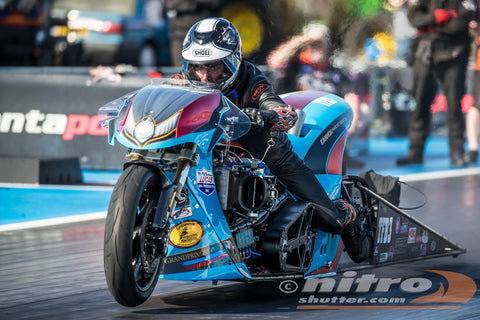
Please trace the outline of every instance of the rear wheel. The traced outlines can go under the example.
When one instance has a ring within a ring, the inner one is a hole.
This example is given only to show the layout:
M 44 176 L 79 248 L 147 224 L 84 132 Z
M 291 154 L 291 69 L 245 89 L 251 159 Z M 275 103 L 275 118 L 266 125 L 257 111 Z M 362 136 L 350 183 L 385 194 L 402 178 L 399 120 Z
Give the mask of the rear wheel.
M 162 185 L 162 181 L 152 168 L 136 165 L 132 165 L 125 170 L 120 177 L 114 189 L 109 206 L 105 229 L 104 250 L 104 265 L 106 280 L 111 293 L 118 303 L 129 307 L 136 306 L 147 300 L 152 293 L 156 285 L 164 251 L 164 243 L 158 236 L 162 231 L 152 227 L 152 225 Z

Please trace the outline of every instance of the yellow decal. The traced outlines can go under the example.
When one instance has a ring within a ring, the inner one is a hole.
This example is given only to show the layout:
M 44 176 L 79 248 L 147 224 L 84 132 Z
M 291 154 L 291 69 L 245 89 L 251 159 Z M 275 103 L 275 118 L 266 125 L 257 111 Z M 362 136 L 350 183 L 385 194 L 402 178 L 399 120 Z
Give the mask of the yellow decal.
M 178 248 L 189 248 L 194 246 L 198 244 L 201 240 L 204 234 L 204 230 L 202 226 L 198 221 L 192 220 L 187 220 L 173 227 L 170 231 L 170 244 Z

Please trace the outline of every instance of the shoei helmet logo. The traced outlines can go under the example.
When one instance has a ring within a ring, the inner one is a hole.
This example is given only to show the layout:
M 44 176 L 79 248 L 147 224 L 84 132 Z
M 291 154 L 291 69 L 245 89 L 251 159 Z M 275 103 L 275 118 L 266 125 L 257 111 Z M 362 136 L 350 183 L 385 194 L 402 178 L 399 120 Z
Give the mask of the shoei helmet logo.
M 173 227 L 170 231 L 170 244 L 178 248 L 189 248 L 194 246 L 198 244 L 201 240 L 203 238 L 204 232 L 203 226 L 197 221 L 193 220 L 188 220 L 183 222 Z
M 210 49 L 206 48 L 202 49 L 197 49 L 193 50 L 193 53 L 192 53 L 194 57 L 208 57 L 212 55 L 212 51 Z

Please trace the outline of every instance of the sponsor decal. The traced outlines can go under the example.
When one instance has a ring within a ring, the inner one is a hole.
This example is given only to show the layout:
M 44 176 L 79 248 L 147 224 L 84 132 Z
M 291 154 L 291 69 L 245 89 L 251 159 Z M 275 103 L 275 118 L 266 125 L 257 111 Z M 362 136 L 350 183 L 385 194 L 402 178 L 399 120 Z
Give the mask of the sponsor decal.
M 395 234 L 398 234 L 400 231 L 401 221 L 400 217 L 397 217 L 396 219 L 395 230 Z
M 18 112 L 6 112 L 0 113 L 0 133 L 13 133 L 18 134 L 25 133 L 30 134 L 61 135 L 62 139 L 68 141 L 73 140 L 75 136 L 81 135 L 104 136 L 108 135 L 108 130 L 100 126 L 97 115 L 92 116 L 80 114 L 71 114 L 69 115 L 57 113 L 43 113 L 36 109 L 33 109 L 26 113 Z
M 382 252 L 381 254 L 380 252 L 379 261 L 381 263 L 388 261 L 388 253 L 386 252 Z
M 253 101 L 257 100 L 261 95 L 262 94 L 269 88 L 269 85 L 265 83 L 258 83 L 260 84 L 256 85 L 253 91 L 252 98 Z
M 422 237 L 421 242 L 424 243 L 428 243 L 428 231 L 426 230 L 425 229 L 422 233 Z
M 413 228 L 409 228 L 408 233 L 408 242 L 409 244 L 414 243 L 415 243 L 416 239 L 416 227 L 411 227 Z
M 204 253 L 200 250 L 193 250 L 195 251 L 190 251 L 185 253 L 173 255 L 169 256 L 165 258 L 165 264 L 172 264 L 183 263 L 183 262 L 195 259 L 203 258 L 204 257 Z
M 196 245 L 200 242 L 203 237 L 204 233 L 203 227 L 199 221 L 193 220 L 187 220 L 171 228 L 170 233 L 170 244 L 177 248 L 188 248 L 192 247 Z
M 204 48 L 200 49 L 194 49 L 192 53 L 194 57 L 208 57 L 212 55 L 212 51 L 208 48 Z
M 176 209 L 174 214 L 173 219 L 175 219 L 176 220 L 185 218 L 190 217 L 193 215 L 192 208 L 189 206 L 185 207 Z
M 323 96 L 313 101 L 315 103 L 323 104 L 324 105 L 328 107 L 333 105 L 337 103 L 338 101 L 334 99 Z
M 237 263 L 242 262 L 237 254 L 233 254 L 233 258 L 228 254 L 234 246 L 232 242 L 232 238 L 228 238 L 222 242 L 216 242 L 206 246 L 189 251 L 170 255 L 164 258 L 164 268 L 163 273 L 168 274 L 196 270 L 201 270 L 220 266 L 231 265 L 232 262 Z
M 399 254 L 405 254 L 407 253 L 408 239 L 406 238 L 399 238 L 395 239 L 395 245 L 394 243 L 396 253 Z
M 378 243 L 390 243 L 391 241 L 392 231 L 393 217 L 381 217 L 380 216 L 379 221 Z
M 196 171 L 196 182 L 198 186 L 198 189 L 203 193 L 208 196 L 212 194 L 215 189 L 213 172 L 204 168 Z
M 408 224 L 409 223 L 406 222 L 402 223 L 400 229 L 400 233 L 407 233 L 408 231 Z
M 333 134 L 341 125 L 347 121 L 347 118 L 343 118 L 338 122 L 327 132 L 325 134 L 320 140 L 320 142 L 323 146 Z
M 426 243 L 421 243 L 420 246 L 420 255 L 426 255 L 427 251 L 427 247 Z
M 278 285 L 281 291 L 288 294 L 297 293 L 302 294 L 298 299 L 297 310 L 332 309 L 402 309 L 406 310 L 417 309 L 458 309 L 472 298 L 476 292 L 477 288 L 475 281 L 471 278 L 461 273 L 441 270 L 426 270 L 426 277 L 400 278 L 380 278 L 373 274 L 359 274 L 355 271 L 348 271 L 343 273 L 340 279 L 332 277 L 307 279 L 302 287 L 290 280 L 283 281 Z M 386 295 L 389 291 L 405 293 L 405 297 Z

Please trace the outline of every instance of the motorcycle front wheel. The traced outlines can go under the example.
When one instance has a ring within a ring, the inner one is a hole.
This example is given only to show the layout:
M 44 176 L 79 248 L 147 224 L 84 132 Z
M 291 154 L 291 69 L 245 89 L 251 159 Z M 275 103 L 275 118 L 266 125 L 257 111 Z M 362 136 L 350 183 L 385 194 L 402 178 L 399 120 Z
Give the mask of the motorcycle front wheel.
M 152 226 L 155 213 L 162 186 L 162 181 L 153 168 L 139 165 L 130 165 L 121 175 L 113 191 L 109 205 L 105 228 L 104 247 L 104 266 L 107 285 L 113 297 L 122 305 L 130 307 L 138 306 L 149 298 L 156 285 L 163 255 L 163 241 L 154 235 L 160 234 Z

